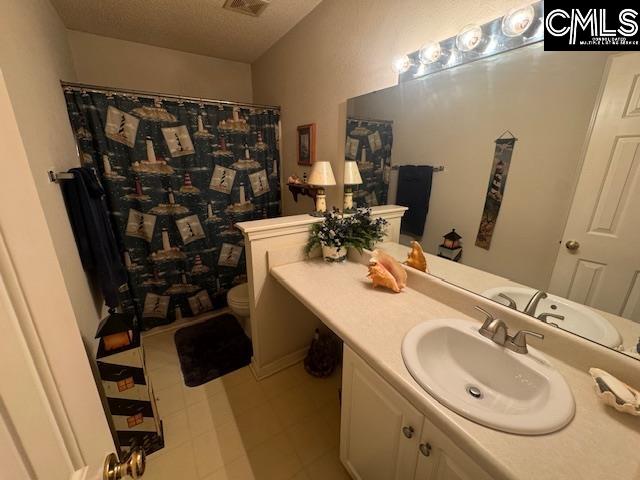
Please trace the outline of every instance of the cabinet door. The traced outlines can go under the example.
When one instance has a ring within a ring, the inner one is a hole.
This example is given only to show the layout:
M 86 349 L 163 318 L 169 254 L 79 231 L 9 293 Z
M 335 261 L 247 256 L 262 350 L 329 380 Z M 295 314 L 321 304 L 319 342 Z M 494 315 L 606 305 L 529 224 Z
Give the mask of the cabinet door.
M 340 458 L 354 479 L 362 480 L 414 480 L 417 454 L 423 419 L 422 415 L 369 367 L 365 362 L 345 346 L 343 373 L 343 381 Z
M 458 447 L 443 433 L 432 424 L 429 420 L 425 418 L 418 448 L 418 459 L 415 480 L 491 480 L 490 476 L 483 470 L 462 450 Z

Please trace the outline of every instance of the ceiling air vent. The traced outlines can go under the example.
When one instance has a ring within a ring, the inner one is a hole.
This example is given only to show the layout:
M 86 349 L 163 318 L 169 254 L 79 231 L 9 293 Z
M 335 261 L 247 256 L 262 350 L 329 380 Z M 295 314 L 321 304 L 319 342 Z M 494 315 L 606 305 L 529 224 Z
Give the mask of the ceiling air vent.
M 226 1 L 223 7 L 229 10 L 257 17 L 260 16 L 269 4 L 271 0 L 226 0 Z

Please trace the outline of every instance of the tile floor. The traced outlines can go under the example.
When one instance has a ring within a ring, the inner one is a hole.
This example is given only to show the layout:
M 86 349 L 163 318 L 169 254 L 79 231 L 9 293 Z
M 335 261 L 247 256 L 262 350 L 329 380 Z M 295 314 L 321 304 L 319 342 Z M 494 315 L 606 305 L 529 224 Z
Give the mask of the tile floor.
M 190 388 L 184 385 L 173 338 L 174 332 L 164 332 L 143 339 L 148 370 L 153 384 L 160 415 L 164 425 L 166 447 L 149 456 L 144 480 L 336 480 L 350 479 L 338 458 L 340 413 L 337 393 L 340 379 L 337 373 L 327 379 L 316 379 L 306 373 L 300 363 L 261 381 L 256 381 L 248 366 L 198 387 Z

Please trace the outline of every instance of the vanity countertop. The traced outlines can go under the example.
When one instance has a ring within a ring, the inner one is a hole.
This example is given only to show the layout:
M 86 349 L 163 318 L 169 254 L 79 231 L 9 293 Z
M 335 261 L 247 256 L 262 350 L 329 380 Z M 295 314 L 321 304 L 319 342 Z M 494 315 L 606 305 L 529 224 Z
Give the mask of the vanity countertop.
M 549 480 L 602 479 L 640 480 L 640 458 L 637 453 L 640 442 L 640 418 L 621 414 L 600 403 L 594 393 L 590 376 L 559 359 L 549 356 L 550 361 L 569 383 L 576 401 L 576 413 L 572 422 L 562 430 L 544 436 L 523 436 L 499 432 L 472 422 L 446 408 L 422 389 L 412 378 L 405 366 L 401 354 L 401 343 L 406 333 L 416 324 L 438 318 L 464 318 L 478 321 L 409 287 L 398 295 L 384 289 L 373 289 L 365 265 L 350 261 L 340 264 L 330 264 L 317 259 L 273 267 L 270 272 L 281 284 L 338 335 L 357 353 L 489 473 L 496 478 Z

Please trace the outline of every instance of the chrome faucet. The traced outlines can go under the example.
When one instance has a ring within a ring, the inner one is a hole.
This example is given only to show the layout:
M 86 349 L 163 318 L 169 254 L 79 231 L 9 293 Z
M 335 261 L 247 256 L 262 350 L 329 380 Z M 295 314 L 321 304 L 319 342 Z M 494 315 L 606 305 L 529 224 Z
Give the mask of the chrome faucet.
M 494 342 L 516 353 L 527 354 L 528 351 L 526 339 L 527 335 L 536 337 L 541 340 L 544 340 L 544 335 L 538 333 L 525 330 L 518 331 L 513 337 L 508 335 L 508 328 L 505 322 L 496 318 L 489 312 L 476 305 L 475 308 L 484 314 L 486 318 L 482 326 L 479 330 L 479 333 Z
M 547 293 L 542 290 L 537 290 L 527 304 L 522 312 L 528 315 L 535 316 L 535 312 L 540 301 L 547 298 Z

